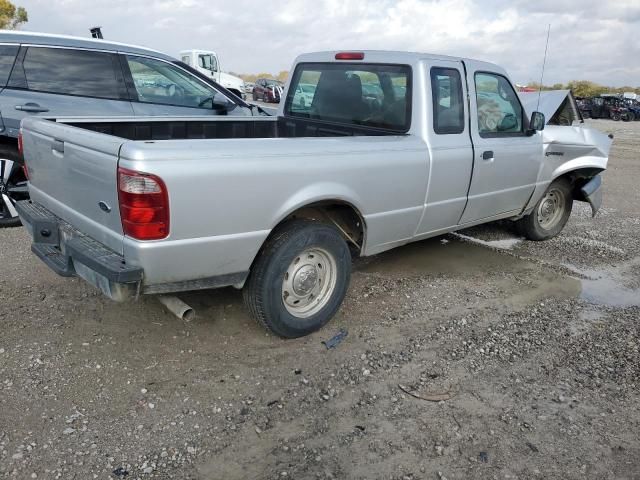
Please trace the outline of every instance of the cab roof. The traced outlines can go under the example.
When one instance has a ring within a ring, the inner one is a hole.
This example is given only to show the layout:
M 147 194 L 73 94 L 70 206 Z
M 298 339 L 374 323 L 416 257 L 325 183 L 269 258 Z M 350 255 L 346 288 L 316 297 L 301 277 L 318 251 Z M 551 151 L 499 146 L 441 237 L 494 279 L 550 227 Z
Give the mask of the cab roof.
M 500 72 L 504 72 L 503 68 L 496 64 L 468 58 L 417 52 L 374 50 L 343 50 L 325 51 L 302 54 L 296 58 L 296 63 L 305 62 L 332 62 L 339 63 L 344 61 L 335 59 L 336 54 L 347 52 L 356 52 L 365 54 L 363 60 L 354 60 L 349 62 L 400 64 L 404 64 L 413 65 L 425 60 L 430 61 L 434 61 L 465 62 L 465 64 L 473 64 L 475 69 L 486 69 L 490 71 Z
M 172 61 L 176 59 L 161 52 L 144 47 L 98 39 L 35 32 L 0 30 L 0 43 L 30 44 L 35 45 L 68 47 L 90 49 L 146 55 L 162 59 Z

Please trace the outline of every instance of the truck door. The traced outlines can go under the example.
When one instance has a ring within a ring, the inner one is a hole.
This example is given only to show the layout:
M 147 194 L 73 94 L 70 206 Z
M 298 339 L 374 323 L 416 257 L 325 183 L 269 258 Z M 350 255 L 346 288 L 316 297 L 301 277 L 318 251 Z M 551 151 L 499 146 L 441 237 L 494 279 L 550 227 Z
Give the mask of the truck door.
M 430 162 L 430 172 L 424 211 L 416 235 L 431 233 L 457 225 L 467 202 L 467 194 L 473 166 L 473 152 L 468 120 L 469 116 L 465 75 L 462 63 L 451 61 L 437 61 L 426 66 L 427 71 L 425 76 L 430 85 L 431 95 L 427 95 L 427 116 L 426 123 Z
M 470 90 L 471 120 L 471 133 L 474 146 L 474 164 L 467 205 L 459 223 L 463 224 L 511 213 L 516 214 L 523 209 L 535 188 L 543 156 L 543 146 L 540 132 L 528 136 L 526 129 L 528 124 L 523 107 L 511 83 L 504 74 L 485 70 L 483 63 L 475 66 L 473 62 L 468 62 L 468 82 Z

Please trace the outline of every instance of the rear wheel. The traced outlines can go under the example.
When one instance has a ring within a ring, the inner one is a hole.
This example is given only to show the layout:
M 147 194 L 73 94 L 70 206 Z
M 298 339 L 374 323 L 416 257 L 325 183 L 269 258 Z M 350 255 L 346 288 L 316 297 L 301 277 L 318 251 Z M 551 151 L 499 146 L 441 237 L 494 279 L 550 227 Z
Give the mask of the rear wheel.
M 621 116 L 621 119 L 626 122 L 633 121 L 635 117 L 633 112 L 629 111 L 628 112 L 624 112 Z
M 618 112 L 612 112 L 611 115 L 611 119 L 615 121 L 620 121 L 621 119 L 621 114 Z
M 563 179 L 556 179 L 549 187 L 543 196 L 537 203 L 532 213 L 517 221 L 516 225 L 520 233 L 528 239 L 537 241 L 549 239 L 559 234 L 566 224 L 570 216 L 573 202 L 571 186 L 567 180 Z
M 20 219 L 15 208 L 16 202 L 28 198 L 28 190 L 27 185 L 21 170 L 21 165 L 14 161 L 6 159 L 0 159 L 0 228 L 16 227 L 21 224 Z
M 246 306 L 253 317 L 269 330 L 282 337 L 293 338 L 304 336 L 320 329 L 335 315 L 345 297 L 349 282 L 351 267 L 351 256 L 348 246 L 338 230 L 332 226 L 304 220 L 296 220 L 282 226 L 267 242 L 255 262 L 243 293 Z
M 17 149 L 17 145 L 13 139 L 3 138 L 0 141 L 0 228 L 16 227 L 21 224 L 20 220 L 15 209 L 15 203 L 20 200 L 28 199 L 28 191 L 26 178 L 22 170 L 22 158 Z

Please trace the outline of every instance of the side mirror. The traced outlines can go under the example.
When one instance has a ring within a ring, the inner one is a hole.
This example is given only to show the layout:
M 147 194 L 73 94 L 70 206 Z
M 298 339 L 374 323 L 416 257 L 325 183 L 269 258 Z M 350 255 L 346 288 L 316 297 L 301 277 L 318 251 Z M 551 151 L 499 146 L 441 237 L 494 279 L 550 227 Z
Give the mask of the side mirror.
M 529 124 L 529 131 L 531 135 L 537 131 L 543 131 L 545 126 L 546 120 L 544 114 L 538 111 L 534 111 L 531 116 Z

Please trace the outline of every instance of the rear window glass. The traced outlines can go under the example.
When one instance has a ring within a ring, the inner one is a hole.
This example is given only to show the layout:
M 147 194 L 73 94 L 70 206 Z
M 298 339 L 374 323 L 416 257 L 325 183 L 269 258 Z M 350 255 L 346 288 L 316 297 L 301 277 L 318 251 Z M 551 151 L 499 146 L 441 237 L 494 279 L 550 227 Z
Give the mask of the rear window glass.
M 411 116 L 411 67 L 403 65 L 395 65 L 339 63 L 310 63 L 297 66 L 288 91 L 285 107 L 285 115 L 392 130 L 404 133 L 409 129 Z
M 433 126 L 436 134 L 458 134 L 464 132 L 464 112 L 462 88 L 462 83 L 459 71 L 455 69 L 439 67 L 433 67 L 430 72 L 432 85 L 433 114 L 434 122 Z
M 29 47 L 24 58 L 23 64 L 27 85 L 30 90 L 62 94 L 67 94 L 109 99 L 121 99 L 121 94 L 115 68 L 120 68 L 117 63 L 115 55 L 109 53 L 69 49 Z
M 17 54 L 19 47 L 16 45 L 0 45 L 0 85 L 4 86 L 7 82 Z

